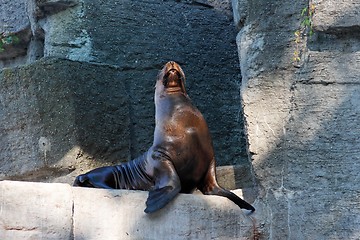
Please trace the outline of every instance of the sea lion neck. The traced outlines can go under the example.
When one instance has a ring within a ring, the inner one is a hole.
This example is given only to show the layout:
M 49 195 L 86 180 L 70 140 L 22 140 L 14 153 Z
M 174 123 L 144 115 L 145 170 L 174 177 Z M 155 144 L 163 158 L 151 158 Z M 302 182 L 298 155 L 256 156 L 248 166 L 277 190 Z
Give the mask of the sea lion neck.
M 163 86 L 158 87 L 163 90 L 161 91 L 160 92 L 157 87 L 156 91 L 158 91 L 155 95 L 155 115 L 156 123 L 160 124 L 164 120 L 162 119 L 167 119 L 175 113 L 179 109 L 184 109 L 191 105 L 191 101 L 189 97 L 181 91 L 169 93 L 165 90 Z M 160 81 L 159 84 L 163 85 Z
M 166 88 L 163 84 L 162 80 L 158 80 L 156 84 L 155 94 L 154 96 L 155 104 L 156 108 L 164 108 L 160 106 L 163 106 L 168 104 L 165 102 L 169 102 L 188 101 L 189 99 L 188 95 L 183 91 L 181 87 L 174 87 Z

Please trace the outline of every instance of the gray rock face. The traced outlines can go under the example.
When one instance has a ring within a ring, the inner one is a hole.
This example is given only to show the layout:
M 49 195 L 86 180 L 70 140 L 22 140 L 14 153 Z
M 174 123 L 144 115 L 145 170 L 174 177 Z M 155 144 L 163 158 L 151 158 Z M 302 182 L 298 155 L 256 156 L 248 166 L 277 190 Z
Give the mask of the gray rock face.
M 359 2 L 355 0 L 348 0 L 340 5 L 338 1 L 331 0 L 327 1 L 323 0 L 317 0 L 313 2 L 316 7 L 316 13 L 314 16 L 313 21 L 314 29 L 321 32 L 333 33 L 337 33 L 342 34 L 348 31 L 353 34 L 360 31 L 360 13 Z
M 29 23 L 29 22 L 27 18 L 27 12 L 26 5 L 20 0 L 16 0 L 12 1 L 8 0 L 1 0 L 0 2 L 1 10 L 2 8 L 2 13 L 0 17 L 0 32 L 8 31 L 13 32 L 17 32 L 22 30 L 28 27 Z
M 187 85 L 188 93 L 207 119 L 214 139 L 215 148 L 221 165 L 237 163 L 241 163 L 240 157 L 246 157 L 244 141 L 241 141 L 242 133 L 238 92 L 240 81 L 237 66 L 236 46 L 233 40 L 235 35 L 231 20 L 227 15 L 215 9 L 209 7 L 182 2 L 171 1 L 165 2 L 153 1 L 143 2 L 125 1 L 117 2 L 101 1 L 97 2 L 85 1 L 83 7 L 70 17 L 54 18 L 49 19 L 46 28 L 50 37 L 45 41 L 46 55 L 65 57 L 69 59 L 102 63 L 119 66 L 127 70 L 130 79 L 128 83 L 131 104 L 130 109 L 133 129 L 131 131 L 131 149 L 132 157 L 136 157 L 148 148 L 152 141 L 154 106 L 152 101 L 153 95 L 153 87 L 157 72 L 166 61 L 175 60 L 183 66 L 187 79 Z M 74 20 L 80 27 L 74 28 Z M 81 17 L 73 18 L 81 13 Z
M 47 17 L 60 12 L 77 5 L 77 3 L 73 1 L 35 0 L 26 1 L 16 0 L 13 1 L 1 0 L 0 5 L 1 14 L 0 19 L 0 36 L 1 38 L 10 36 L 16 38 L 16 41 L 1 41 L 4 43 L 0 52 L 0 68 L 8 66 L 17 66 L 15 65 L 30 63 L 44 56 L 44 30 L 42 26 L 46 20 Z
M 1 163 L 0 172 L 3 177 L 24 174 L 39 169 L 45 171 L 42 175 L 52 178 L 51 170 L 61 175 L 82 166 L 81 161 L 86 166 L 96 165 L 92 159 L 97 159 L 105 163 L 116 163 L 120 160 L 126 160 L 129 156 L 129 146 L 130 142 L 128 97 L 124 80 L 121 75 L 121 70 L 114 67 L 104 66 L 95 66 L 90 64 L 56 59 L 46 59 L 24 67 L 3 70 L 0 75 L 1 83 L 1 143 L 0 158 Z M 116 89 L 116 91 L 107 91 L 107 89 Z
M 294 32 L 300 28 L 301 12 L 306 6 L 300 2 L 268 1 L 234 1 L 238 6 L 239 12 L 235 13 L 235 20 L 243 19 L 243 25 L 237 37 L 242 77 L 241 95 L 249 150 L 258 187 L 257 203 L 264 204 L 264 215 L 256 215 L 261 236 L 265 239 L 359 239 L 359 203 L 357 195 L 360 189 L 357 183 L 360 144 L 358 132 L 360 107 L 359 95 L 360 67 L 360 52 L 358 11 L 360 6 L 357 2 L 351 1 L 342 2 L 341 7 L 334 1 L 313 1 L 315 8 L 313 27 L 316 32 L 312 37 L 304 35 L 296 45 Z M 292 58 L 295 50 L 300 49 L 300 61 L 295 63 Z

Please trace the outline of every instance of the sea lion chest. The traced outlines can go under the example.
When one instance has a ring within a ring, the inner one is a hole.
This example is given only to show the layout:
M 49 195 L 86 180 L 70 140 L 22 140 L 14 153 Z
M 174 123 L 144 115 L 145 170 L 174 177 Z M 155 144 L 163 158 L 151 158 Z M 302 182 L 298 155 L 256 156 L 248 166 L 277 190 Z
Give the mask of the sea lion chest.
M 182 94 L 171 94 L 159 99 L 156 104 L 156 124 L 154 138 L 153 149 L 160 149 L 167 154 L 173 163 L 178 174 L 182 184 L 183 192 L 188 192 L 193 190 L 206 173 L 213 158 L 213 150 L 210 136 L 206 122 L 198 109 L 193 105 L 188 97 Z

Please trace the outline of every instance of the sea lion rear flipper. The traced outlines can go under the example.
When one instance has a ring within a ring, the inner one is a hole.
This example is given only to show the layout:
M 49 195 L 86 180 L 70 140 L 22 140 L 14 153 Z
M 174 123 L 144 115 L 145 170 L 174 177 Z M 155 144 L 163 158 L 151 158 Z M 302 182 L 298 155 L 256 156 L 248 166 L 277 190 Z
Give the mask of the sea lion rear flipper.
M 94 188 L 114 189 L 115 187 L 114 181 L 115 183 L 114 176 L 113 178 L 115 168 L 111 166 L 106 166 L 108 167 L 102 167 L 94 169 L 84 174 L 77 176 L 74 182 L 73 186 L 87 187 Z
M 203 182 L 198 188 L 203 194 L 208 195 L 215 195 L 225 197 L 232 201 L 241 208 L 244 209 L 250 210 L 251 212 L 255 212 L 255 208 L 244 200 L 239 197 L 235 194 L 219 186 L 216 179 L 216 173 L 215 162 L 212 162 L 212 163 Z
M 158 165 L 155 170 L 158 174 L 156 175 L 155 182 L 155 189 L 150 191 L 146 203 L 146 209 L 143 211 L 146 213 L 151 213 L 156 211 L 162 208 L 166 205 L 179 193 L 181 189 L 181 185 L 180 180 L 171 161 L 162 159 L 157 161 Z
M 207 192 L 204 194 L 212 195 L 216 195 L 225 197 L 232 201 L 241 208 L 244 209 L 250 210 L 252 212 L 256 211 L 255 210 L 255 208 L 244 200 L 242 199 L 232 192 L 228 190 L 224 189 L 220 187 L 215 187 L 212 192 Z

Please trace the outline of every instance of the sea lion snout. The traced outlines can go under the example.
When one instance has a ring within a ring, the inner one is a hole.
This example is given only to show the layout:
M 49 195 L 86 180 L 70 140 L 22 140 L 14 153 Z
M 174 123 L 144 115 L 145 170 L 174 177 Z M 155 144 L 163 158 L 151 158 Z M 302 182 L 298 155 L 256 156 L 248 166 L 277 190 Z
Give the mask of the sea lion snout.
M 177 71 L 180 75 L 184 75 L 184 74 L 180 66 L 180 65 L 173 61 L 170 61 L 166 63 L 163 69 L 164 75 L 169 74 L 169 72 Z
M 172 61 L 170 61 L 166 63 L 166 67 L 170 69 L 175 68 L 177 66 L 179 66 L 176 62 Z
M 176 92 L 181 91 L 185 93 L 185 89 L 184 84 L 185 77 L 180 65 L 173 61 L 168 61 L 165 65 L 162 71 L 162 81 L 164 86 L 167 90 L 169 92 Z

